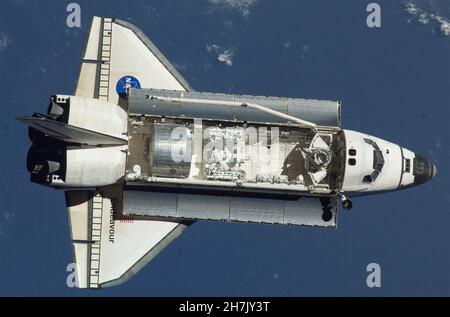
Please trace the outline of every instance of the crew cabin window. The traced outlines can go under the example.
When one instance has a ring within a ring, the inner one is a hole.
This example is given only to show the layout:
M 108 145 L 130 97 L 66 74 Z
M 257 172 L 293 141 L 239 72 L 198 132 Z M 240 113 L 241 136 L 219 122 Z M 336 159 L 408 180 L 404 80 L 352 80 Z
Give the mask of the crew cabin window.
M 368 175 L 364 176 L 364 177 L 362 181 L 364 183 L 371 183 L 373 180 L 371 176 L 372 175 Z
M 373 147 L 373 170 L 371 174 L 369 175 L 372 183 L 373 182 L 374 182 L 381 173 L 384 166 L 385 161 L 381 150 L 377 144 L 377 143 L 370 139 L 364 139 L 365 142 Z M 363 181 L 364 183 L 364 180 L 368 180 L 368 178 L 364 177 Z
M 350 149 L 349 151 L 349 155 L 352 156 L 356 156 L 356 150 L 354 149 Z
M 355 166 L 356 164 L 356 159 L 352 158 L 351 157 L 348 161 L 348 164 L 351 166 Z

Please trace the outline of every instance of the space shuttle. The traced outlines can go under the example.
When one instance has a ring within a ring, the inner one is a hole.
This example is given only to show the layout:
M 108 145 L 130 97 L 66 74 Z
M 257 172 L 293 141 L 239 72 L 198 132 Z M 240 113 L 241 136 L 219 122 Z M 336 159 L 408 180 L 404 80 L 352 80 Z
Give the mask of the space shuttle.
M 29 126 L 28 134 L 32 144 L 29 150 L 26 163 L 32 182 L 64 191 L 78 287 L 95 289 L 120 285 L 134 275 L 186 229 L 198 220 L 202 220 L 336 228 L 338 205 L 350 210 L 354 197 L 403 189 L 427 182 L 435 176 L 437 168 L 431 161 L 403 147 L 364 133 L 343 129 L 341 125 L 341 103 L 337 101 L 200 92 L 196 92 L 140 29 L 120 19 L 92 17 L 74 95 L 58 94 L 51 96 L 47 112 L 16 118 Z

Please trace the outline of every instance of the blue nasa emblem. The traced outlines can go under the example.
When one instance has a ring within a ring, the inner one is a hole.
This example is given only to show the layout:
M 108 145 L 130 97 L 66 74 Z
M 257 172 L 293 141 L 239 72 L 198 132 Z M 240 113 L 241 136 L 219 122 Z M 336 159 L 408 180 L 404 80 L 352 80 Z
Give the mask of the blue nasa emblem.
M 141 87 L 139 80 L 133 76 L 125 76 L 121 78 L 117 81 L 116 87 L 116 91 L 118 95 L 122 96 L 126 95 L 128 89 L 131 88 L 135 88 L 140 89 Z

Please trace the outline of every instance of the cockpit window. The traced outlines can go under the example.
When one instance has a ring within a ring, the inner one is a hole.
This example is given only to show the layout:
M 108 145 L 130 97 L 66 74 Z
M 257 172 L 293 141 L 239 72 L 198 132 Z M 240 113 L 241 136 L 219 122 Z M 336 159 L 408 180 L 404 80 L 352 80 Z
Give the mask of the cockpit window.
M 364 139 L 365 142 L 371 145 L 374 149 L 373 154 L 374 157 L 373 162 L 373 172 L 365 177 L 364 177 L 363 182 L 368 182 L 369 178 L 365 178 L 370 175 L 371 181 L 372 182 L 374 182 L 380 173 L 381 173 L 384 166 L 385 161 L 382 152 L 377 144 L 377 143 L 370 139 Z

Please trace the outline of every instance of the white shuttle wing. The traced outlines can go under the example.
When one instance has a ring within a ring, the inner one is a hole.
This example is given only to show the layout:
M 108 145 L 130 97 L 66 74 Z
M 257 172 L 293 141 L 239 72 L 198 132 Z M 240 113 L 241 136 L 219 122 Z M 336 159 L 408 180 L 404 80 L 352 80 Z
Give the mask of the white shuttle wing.
M 136 273 L 152 259 L 187 227 L 188 223 L 184 224 L 176 222 L 135 220 L 129 217 L 122 217 L 121 204 L 122 186 L 115 185 L 96 191 L 66 191 L 66 197 L 76 269 L 77 284 L 78 288 L 98 288 L 118 285 L 126 281 Z
M 66 191 L 66 199 L 77 272 L 78 288 L 95 288 L 113 286 L 124 282 L 137 272 L 186 228 L 188 223 L 179 222 L 120 219 L 123 191 L 122 186 L 117 185 L 100 189 L 96 191 Z M 126 78 L 133 78 L 132 85 L 142 87 L 185 91 L 190 90 L 189 85 L 146 36 L 138 29 L 127 22 L 106 18 L 94 17 L 91 23 L 74 95 L 91 98 L 96 98 L 118 104 L 122 101 L 115 87 L 127 84 Z
M 186 81 L 147 37 L 136 27 L 124 21 L 108 18 L 93 17 L 91 23 L 75 91 L 75 95 L 106 100 L 118 104 L 119 98 L 115 88 L 123 77 L 134 77 L 139 83 L 139 87 L 187 91 L 192 90 Z

